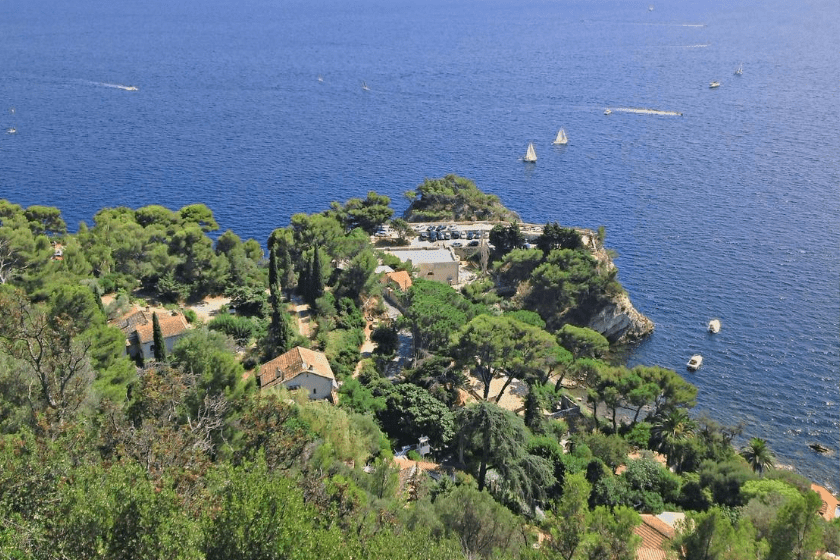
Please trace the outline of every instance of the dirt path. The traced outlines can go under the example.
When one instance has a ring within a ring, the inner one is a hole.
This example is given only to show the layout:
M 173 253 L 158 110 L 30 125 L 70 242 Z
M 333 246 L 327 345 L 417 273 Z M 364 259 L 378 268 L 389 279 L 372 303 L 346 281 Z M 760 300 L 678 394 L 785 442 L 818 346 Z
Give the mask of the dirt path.
M 312 329 L 311 311 L 309 305 L 303 301 L 301 297 L 293 294 L 291 302 L 291 307 L 296 319 L 298 328 L 300 334 L 308 339 L 311 338 L 313 327 Z

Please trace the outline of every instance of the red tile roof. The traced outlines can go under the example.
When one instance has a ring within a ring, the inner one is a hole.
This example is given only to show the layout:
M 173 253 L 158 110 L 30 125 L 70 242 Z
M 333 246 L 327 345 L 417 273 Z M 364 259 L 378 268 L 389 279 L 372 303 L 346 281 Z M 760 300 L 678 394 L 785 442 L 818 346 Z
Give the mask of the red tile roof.
M 642 523 L 634 529 L 635 534 L 639 535 L 642 539 L 642 543 L 638 547 L 636 556 L 637 560 L 661 560 L 666 558 L 666 552 L 670 550 L 670 541 L 675 537 L 675 530 L 663 521 L 653 515 L 647 514 L 641 514 Z
M 407 291 L 412 285 L 412 280 L 410 275 L 405 271 L 397 271 L 386 274 L 386 277 L 398 285 L 402 291 Z
M 183 315 L 179 314 L 173 315 L 158 315 L 158 319 L 163 337 L 164 339 L 180 335 L 188 329 L 188 325 Z M 153 321 L 151 320 L 147 323 L 136 327 L 138 339 L 141 344 L 153 341 Z
M 260 366 L 258 378 L 261 388 L 292 379 L 300 374 L 308 372 L 334 380 L 335 378 L 325 354 L 301 347 L 297 347 Z

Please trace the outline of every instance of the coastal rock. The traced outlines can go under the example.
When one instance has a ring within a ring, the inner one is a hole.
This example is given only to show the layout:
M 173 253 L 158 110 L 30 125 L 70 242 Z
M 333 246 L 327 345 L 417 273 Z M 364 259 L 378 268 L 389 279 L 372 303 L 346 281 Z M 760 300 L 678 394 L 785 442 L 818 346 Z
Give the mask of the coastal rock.
M 617 296 L 607 303 L 596 313 L 591 318 L 589 323 L 585 326 L 600 333 L 612 343 L 617 342 L 628 342 L 645 337 L 654 330 L 653 322 L 635 309 L 627 294 Z

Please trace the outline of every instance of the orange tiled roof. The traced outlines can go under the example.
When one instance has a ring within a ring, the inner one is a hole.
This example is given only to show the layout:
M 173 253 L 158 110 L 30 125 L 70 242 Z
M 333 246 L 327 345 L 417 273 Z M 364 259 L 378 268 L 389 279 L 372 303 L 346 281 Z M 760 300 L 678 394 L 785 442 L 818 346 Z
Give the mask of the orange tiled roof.
M 388 273 L 387 272 L 386 277 L 398 285 L 402 291 L 407 291 L 412 285 L 412 280 L 410 275 L 405 271 L 398 271 L 394 272 Z
M 637 559 L 644 560 L 651 560 L 665 558 L 665 551 L 669 550 L 669 544 L 675 535 L 675 530 L 663 521 L 653 515 L 647 514 L 641 514 L 642 523 L 634 529 L 634 532 L 642 538 L 642 542 L 639 546 L 637 553 Z
M 189 328 L 184 317 L 180 313 L 175 315 L 158 315 L 158 319 L 164 339 L 180 335 Z M 136 327 L 136 332 L 140 343 L 146 343 L 153 340 L 153 321 L 150 320 L 148 323 L 140 325 Z
M 258 379 L 262 388 L 278 382 L 285 382 L 305 372 L 310 372 L 334 380 L 335 378 L 325 354 L 299 346 L 264 364 L 260 367 Z

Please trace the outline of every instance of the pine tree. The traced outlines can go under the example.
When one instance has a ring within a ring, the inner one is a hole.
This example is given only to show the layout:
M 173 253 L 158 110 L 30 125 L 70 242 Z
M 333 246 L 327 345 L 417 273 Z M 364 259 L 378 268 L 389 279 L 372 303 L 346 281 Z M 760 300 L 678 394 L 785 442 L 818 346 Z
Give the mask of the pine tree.
M 153 313 L 153 333 L 154 355 L 155 361 L 162 362 L 166 361 L 166 351 L 165 342 L 159 322 L 158 318 L 156 313 Z

